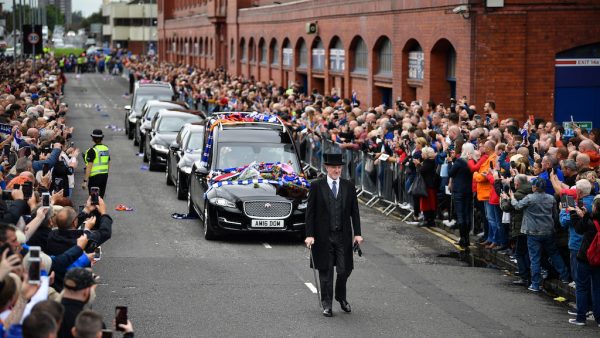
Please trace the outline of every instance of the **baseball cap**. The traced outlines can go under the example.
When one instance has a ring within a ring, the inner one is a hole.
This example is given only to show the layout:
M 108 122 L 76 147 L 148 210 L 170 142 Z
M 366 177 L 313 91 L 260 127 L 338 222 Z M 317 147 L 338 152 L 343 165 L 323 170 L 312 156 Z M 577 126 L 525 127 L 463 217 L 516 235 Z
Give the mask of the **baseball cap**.
M 37 93 L 33 93 L 31 96 L 31 100 L 35 100 L 39 98 L 39 95 Z
M 64 280 L 64 286 L 68 289 L 75 291 L 82 290 L 96 284 L 96 283 L 93 277 L 92 271 L 86 268 L 73 268 L 66 273 Z

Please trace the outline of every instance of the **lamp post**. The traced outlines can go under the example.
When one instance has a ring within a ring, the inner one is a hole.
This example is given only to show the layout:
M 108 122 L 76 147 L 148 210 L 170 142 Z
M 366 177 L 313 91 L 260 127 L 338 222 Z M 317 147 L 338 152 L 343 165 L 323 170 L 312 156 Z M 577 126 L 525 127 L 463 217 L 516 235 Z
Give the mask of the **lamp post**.
M 142 31 L 143 35 L 142 39 L 143 47 L 143 55 L 147 54 L 146 53 L 146 49 L 145 32 L 146 28 L 145 15 L 145 5 L 144 0 L 141 0 L 140 5 L 141 3 L 142 9 L 142 14 L 143 18 Z

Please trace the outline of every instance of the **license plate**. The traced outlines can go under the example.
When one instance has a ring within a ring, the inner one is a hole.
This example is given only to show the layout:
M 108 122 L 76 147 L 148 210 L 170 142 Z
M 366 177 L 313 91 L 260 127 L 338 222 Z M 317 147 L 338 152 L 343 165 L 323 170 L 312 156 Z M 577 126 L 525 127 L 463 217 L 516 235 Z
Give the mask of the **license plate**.
M 284 220 L 263 220 L 253 219 L 251 222 L 251 226 L 254 228 L 283 228 L 284 226 Z

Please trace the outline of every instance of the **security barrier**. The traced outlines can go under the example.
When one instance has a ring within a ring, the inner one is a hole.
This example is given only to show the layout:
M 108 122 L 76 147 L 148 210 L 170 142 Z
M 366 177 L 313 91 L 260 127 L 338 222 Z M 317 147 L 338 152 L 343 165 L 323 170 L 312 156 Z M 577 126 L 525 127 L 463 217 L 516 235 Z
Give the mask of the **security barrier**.
M 340 144 L 329 139 L 323 139 L 317 134 L 310 133 L 301 135 L 298 142 L 304 169 L 311 169 L 321 175 L 325 175 L 326 171 L 323 161 L 323 153 L 335 153 L 342 154 L 345 164 L 342 171 L 342 177 L 354 181 L 358 196 L 364 195 L 368 198 L 366 205 L 372 207 L 378 204 L 382 205 L 382 213 L 389 215 L 401 205 L 405 205 L 412 200 L 407 191 L 406 177 L 401 165 L 395 162 L 378 161 L 374 154 L 361 151 L 342 148 Z M 411 215 L 412 211 L 408 210 L 405 220 Z M 405 207 L 399 210 L 409 209 Z

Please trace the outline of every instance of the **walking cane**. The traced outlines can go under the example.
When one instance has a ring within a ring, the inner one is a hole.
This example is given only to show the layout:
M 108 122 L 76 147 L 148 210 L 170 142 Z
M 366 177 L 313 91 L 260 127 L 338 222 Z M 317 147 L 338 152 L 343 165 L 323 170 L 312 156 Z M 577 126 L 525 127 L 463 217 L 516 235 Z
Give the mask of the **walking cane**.
M 312 268 L 315 282 L 315 287 L 316 285 L 318 300 L 319 306 L 322 310 L 323 308 L 323 306 L 321 300 L 321 293 L 319 280 L 318 280 L 312 252 L 312 248 L 308 246 L 309 254 L 310 252 L 311 268 Z

